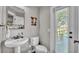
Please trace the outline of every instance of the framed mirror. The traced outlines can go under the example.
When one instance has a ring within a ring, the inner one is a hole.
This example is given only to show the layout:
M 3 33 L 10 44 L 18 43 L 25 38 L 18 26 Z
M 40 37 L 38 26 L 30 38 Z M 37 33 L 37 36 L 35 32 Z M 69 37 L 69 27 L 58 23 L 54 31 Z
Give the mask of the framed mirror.
M 9 28 L 14 29 L 24 29 L 25 25 L 24 27 L 25 21 L 25 14 L 24 9 L 18 8 L 20 7 L 12 6 L 7 6 L 7 13 L 8 17 L 6 23 Z

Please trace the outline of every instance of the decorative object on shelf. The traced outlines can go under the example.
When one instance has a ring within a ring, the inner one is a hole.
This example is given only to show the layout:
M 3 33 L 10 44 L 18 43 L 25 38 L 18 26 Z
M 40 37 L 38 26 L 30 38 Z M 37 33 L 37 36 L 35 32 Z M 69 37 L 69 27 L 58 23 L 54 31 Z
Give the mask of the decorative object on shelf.
M 31 16 L 31 21 L 32 19 L 31 24 L 31 25 L 36 26 L 37 24 L 37 17 L 33 16 Z
M 8 29 L 24 29 L 24 25 L 19 24 L 21 25 L 15 24 L 11 25 L 13 26 L 8 26 L 7 24 Z

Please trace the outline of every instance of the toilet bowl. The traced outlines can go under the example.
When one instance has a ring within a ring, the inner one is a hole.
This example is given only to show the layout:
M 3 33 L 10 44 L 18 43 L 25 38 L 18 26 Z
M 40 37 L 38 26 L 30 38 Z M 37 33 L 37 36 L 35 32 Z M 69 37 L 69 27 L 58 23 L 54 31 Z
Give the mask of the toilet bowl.
M 47 53 L 47 48 L 45 46 L 41 45 L 39 45 L 39 37 L 31 37 L 30 40 L 30 44 L 32 48 L 32 52 L 39 53 Z

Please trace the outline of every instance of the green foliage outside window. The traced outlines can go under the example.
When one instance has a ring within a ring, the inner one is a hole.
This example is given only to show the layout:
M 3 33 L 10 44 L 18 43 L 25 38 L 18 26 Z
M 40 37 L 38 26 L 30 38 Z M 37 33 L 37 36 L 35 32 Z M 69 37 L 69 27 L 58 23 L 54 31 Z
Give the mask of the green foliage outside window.
M 61 10 L 57 12 L 56 13 L 57 26 L 57 35 L 63 37 L 65 33 L 66 35 L 67 33 L 67 26 L 68 28 L 67 24 L 68 12 L 68 10 L 66 9 L 62 9 L 64 10 Z

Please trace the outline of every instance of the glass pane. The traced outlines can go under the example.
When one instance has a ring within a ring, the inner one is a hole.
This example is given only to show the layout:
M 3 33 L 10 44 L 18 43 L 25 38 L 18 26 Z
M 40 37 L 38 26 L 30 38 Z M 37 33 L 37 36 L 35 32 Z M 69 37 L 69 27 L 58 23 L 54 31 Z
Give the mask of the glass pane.
M 69 14 L 69 9 L 67 8 L 66 8 L 56 11 L 56 18 L 57 24 L 56 37 L 56 45 L 55 49 L 56 47 L 56 52 L 60 52 L 60 53 L 64 52 L 68 52 L 68 32 L 69 34 L 68 30 L 68 26 Z

